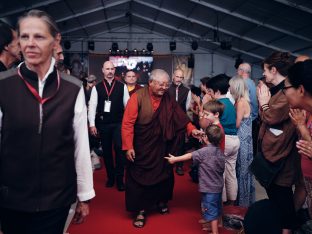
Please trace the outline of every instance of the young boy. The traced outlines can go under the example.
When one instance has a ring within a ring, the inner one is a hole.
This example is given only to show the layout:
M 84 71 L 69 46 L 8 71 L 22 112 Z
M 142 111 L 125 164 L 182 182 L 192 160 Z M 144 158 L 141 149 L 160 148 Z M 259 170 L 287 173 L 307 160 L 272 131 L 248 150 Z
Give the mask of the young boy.
M 203 139 L 207 145 L 204 147 L 191 153 L 188 153 L 178 157 L 169 154 L 169 157 L 165 157 L 171 165 L 180 161 L 184 161 L 192 159 L 194 163 L 199 165 L 199 190 L 202 194 L 202 202 L 201 202 L 203 218 L 206 222 L 201 222 L 203 225 L 203 230 L 207 230 L 207 223 L 211 223 L 212 233 L 214 234 L 218 234 L 218 219 L 221 215 L 222 205 L 222 191 L 224 182 L 223 177 L 225 166 L 225 160 L 224 155 L 222 151 L 219 146 L 224 134 L 219 126 L 215 125 L 209 125 L 205 132 L 208 137 Z
M 199 115 L 200 119 L 199 120 L 199 124 L 202 129 L 206 129 L 209 125 L 213 124 L 218 125 L 221 129 L 224 134 L 224 130 L 220 122 L 220 119 L 223 113 L 224 109 L 224 104 L 219 101 L 215 99 L 211 100 L 204 104 L 203 109 L 200 113 Z M 192 168 L 190 175 L 193 181 L 193 182 L 198 183 L 198 174 L 197 176 L 198 167 L 193 164 L 192 164 L 191 168 Z M 221 149 L 224 153 L 225 147 L 225 136 L 223 133 L 223 137 L 221 141 L 220 146 Z M 203 141 L 199 141 L 204 145 L 205 145 Z M 221 222 L 220 223 L 222 226 Z
M 224 178 L 225 176 L 225 182 L 223 196 L 223 201 L 230 205 L 234 205 L 237 198 L 238 188 L 236 172 L 236 164 L 238 152 L 240 145 L 239 139 L 237 135 L 236 120 L 236 111 L 234 106 L 230 100 L 227 96 L 227 94 L 229 87 L 229 78 L 224 74 L 219 74 L 219 75 L 212 77 L 206 82 L 206 86 L 208 91 L 212 98 L 217 100 L 224 104 L 224 109 L 220 122 L 224 130 L 225 136 L 225 148 L 224 152 L 226 163 Z
M 201 112 L 199 117 L 200 117 L 199 123 L 201 128 L 206 129 L 207 127 L 208 126 L 212 124 L 216 125 L 220 127 L 222 131 L 223 134 L 224 132 L 223 128 L 220 122 L 220 119 L 223 113 L 224 109 L 224 104 L 217 100 L 210 100 L 210 101 L 203 105 L 203 111 Z M 225 137 L 224 133 L 221 141 L 220 146 L 220 147 L 224 153 L 225 145 Z

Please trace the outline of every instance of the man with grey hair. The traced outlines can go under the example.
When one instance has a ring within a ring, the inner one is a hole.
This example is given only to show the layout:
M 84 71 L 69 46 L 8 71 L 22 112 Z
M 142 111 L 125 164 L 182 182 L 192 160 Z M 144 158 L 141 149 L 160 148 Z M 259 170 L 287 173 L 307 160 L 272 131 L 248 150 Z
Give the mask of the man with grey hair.
M 201 132 L 192 125 L 189 119 L 175 100 L 171 97 L 167 91 L 169 87 L 169 77 L 168 73 L 160 69 L 156 69 L 151 72 L 148 85 L 132 95 L 125 110 L 122 125 L 122 138 L 123 148 L 126 152 L 126 156 L 129 161 L 126 178 L 126 209 L 131 212 L 137 212 L 133 223 L 134 227 L 141 228 L 145 225 L 146 210 L 156 205 L 160 214 L 167 214 L 169 211 L 167 202 L 172 199 L 174 180 L 173 172 L 172 168 L 164 158 L 170 153 L 175 153 L 179 142 L 184 138 L 186 131 L 195 137 L 199 136 Z
M 251 68 L 250 64 L 246 63 L 241 63 L 243 64 L 240 64 L 237 70 L 237 75 L 245 80 L 248 89 L 250 101 L 251 108 L 252 126 L 253 149 L 254 155 L 257 153 L 257 143 L 259 127 L 258 116 L 258 101 L 256 91 L 256 86 L 254 82 L 250 77 L 251 72 Z

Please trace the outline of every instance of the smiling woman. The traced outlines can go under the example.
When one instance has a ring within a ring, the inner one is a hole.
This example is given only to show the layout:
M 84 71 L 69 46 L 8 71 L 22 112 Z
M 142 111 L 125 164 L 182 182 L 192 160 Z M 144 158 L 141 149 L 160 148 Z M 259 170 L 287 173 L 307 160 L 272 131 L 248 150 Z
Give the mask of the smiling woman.
M 293 91 L 289 84 L 286 84 L 285 80 L 288 74 L 288 70 L 293 64 L 292 60 L 289 54 L 285 52 L 273 52 L 270 56 L 265 59 L 263 63 L 263 73 L 266 83 L 269 83 L 273 86 L 269 89 L 267 85 L 263 83 L 258 86 L 257 90 L 259 105 L 261 106 L 259 114 L 262 121 L 259 133 L 259 147 L 265 159 L 276 166 L 278 170 L 277 174 L 270 176 L 271 183 L 266 185 L 266 191 L 270 200 L 274 201 L 277 205 L 282 214 L 282 222 L 284 233 L 290 233 L 290 229 L 294 228 L 295 213 L 294 200 L 292 188 L 293 184 L 296 183 L 299 177 L 300 169 L 299 159 L 295 143 L 297 137 L 295 128 L 289 116 L 289 105 L 283 93 Z M 262 164 L 260 159 L 257 163 L 256 159 L 254 164 L 259 168 L 263 168 L 264 174 L 269 175 L 268 171 L 262 166 L 267 164 Z M 278 167 L 279 163 L 284 163 L 284 166 Z M 264 179 L 258 174 L 258 180 Z
M 88 204 L 84 203 L 94 197 L 91 163 L 87 133 L 87 118 L 84 94 L 82 84 L 72 77 L 58 72 L 55 66 L 55 60 L 52 55 L 61 38 L 56 24 L 49 15 L 42 11 L 32 9 L 18 20 L 18 35 L 21 48 L 25 61 L 17 68 L 0 74 L 0 109 L 1 147 L 0 156 L 1 160 L 0 171 L 0 216 L 4 233 L 62 233 L 70 206 L 78 197 L 79 201 L 76 210 L 76 221 L 81 223 L 89 211 Z
M 307 61 L 297 63 L 290 69 L 288 77 L 285 82 L 284 93 L 292 108 L 296 108 L 305 109 L 312 113 L 312 81 L 311 77 L 312 71 L 312 60 L 305 60 Z M 290 91 L 289 88 L 294 88 Z
M 311 171 L 312 165 L 312 117 L 312 82 L 311 78 L 312 70 L 312 60 L 307 60 L 305 61 L 296 63 L 289 71 L 288 76 L 285 82 L 285 86 L 293 88 L 291 89 L 284 90 L 285 95 L 292 108 L 290 112 L 290 116 L 297 128 L 300 133 L 301 138 L 296 145 L 301 155 L 301 165 L 305 188 L 306 194 L 305 193 L 308 206 L 309 214 L 312 218 L 312 175 Z

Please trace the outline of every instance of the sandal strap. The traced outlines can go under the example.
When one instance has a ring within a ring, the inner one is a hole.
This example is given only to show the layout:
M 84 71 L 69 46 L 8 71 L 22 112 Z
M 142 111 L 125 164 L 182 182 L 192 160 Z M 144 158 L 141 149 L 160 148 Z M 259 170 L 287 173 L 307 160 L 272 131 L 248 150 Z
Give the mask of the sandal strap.
M 158 205 L 158 209 L 160 214 L 165 214 L 169 213 L 169 209 L 167 204 L 163 203 L 165 204 L 160 204 Z
M 145 211 L 140 211 L 137 215 L 135 219 L 133 221 L 133 225 L 136 227 L 140 228 L 144 227 L 146 220 L 146 215 Z M 144 218 L 138 218 L 138 216 L 142 216 Z M 138 223 L 140 224 L 137 224 Z

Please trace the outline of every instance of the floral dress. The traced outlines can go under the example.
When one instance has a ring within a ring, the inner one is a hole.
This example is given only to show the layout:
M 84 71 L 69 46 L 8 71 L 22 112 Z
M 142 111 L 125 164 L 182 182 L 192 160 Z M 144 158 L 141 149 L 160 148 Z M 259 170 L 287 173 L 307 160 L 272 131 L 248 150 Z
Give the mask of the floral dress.
M 250 115 L 248 118 L 243 118 L 237 133 L 240 141 L 240 146 L 238 155 L 237 160 L 236 169 L 238 184 L 238 191 L 237 204 L 240 206 L 247 207 L 252 204 L 255 200 L 255 188 L 253 176 L 249 170 L 249 166 L 253 159 L 253 155 L 252 132 L 252 120 Z

